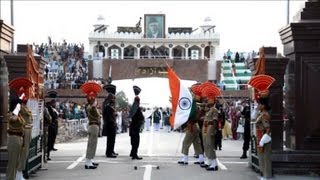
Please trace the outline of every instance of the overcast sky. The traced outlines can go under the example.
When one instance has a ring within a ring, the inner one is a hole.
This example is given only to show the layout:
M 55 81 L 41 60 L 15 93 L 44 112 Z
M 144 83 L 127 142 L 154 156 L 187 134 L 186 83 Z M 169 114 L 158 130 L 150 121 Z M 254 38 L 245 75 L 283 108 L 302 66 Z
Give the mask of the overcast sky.
M 15 44 L 34 43 L 38 44 L 47 42 L 47 37 L 50 36 L 54 42 L 60 42 L 64 39 L 71 43 L 84 43 L 86 48 L 88 48 L 88 33 L 93 30 L 93 25 L 100 14 L 104 16 L 109 27 L 109 32 L 114 32 L 118 26 L 135 26 L 140 17 L 144 17 L 144 14 L 162 13 L 166 15 L 166 27 L 191 27 L 195 29 L 203 24 L 205 17 L 211 17 L 216 26 L 215 31 L 220 34 L 220 54 L 229 49 L 233 51 L 247 51 L 257 50 L 262 46 L 274 46 L 278 47 L 278 52 L 282 53 L 283 49 L 278 31 L 286 25 L 286 18 L 287 0 L 249 1 L 141 1 L 62 1 L 58 0 L 54 1 L 30 1 L 14 0 L 14 14 Z M 1 0 L 1 18 L 8 24 L 10 24 L 10 0 Z M 290 0 L 290 20 L 302 6 L 305 0 L 294 1 Z M 159 89 L 163 83 L 167 83 L 167 80 L 159 79 Z M 154 100 L 155 103 L 168 104 L 159 98 L 159 100 Z M 149 85 L 140 85 L 146 89 Z M 169 90 L 167 89 L 165 94 L 169 96 Z

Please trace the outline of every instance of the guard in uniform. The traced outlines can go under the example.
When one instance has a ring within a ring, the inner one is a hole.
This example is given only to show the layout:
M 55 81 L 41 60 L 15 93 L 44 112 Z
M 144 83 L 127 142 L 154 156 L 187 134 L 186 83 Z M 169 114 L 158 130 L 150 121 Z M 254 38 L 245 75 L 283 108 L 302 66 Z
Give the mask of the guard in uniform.
M 248 98 L 246 101 L 245 99 L 245 104 L 243 109 L 241 113 L 243 116 L 245 120 L 244 127 L 244 136 L 243 149 L 243 153 L 240 159 L 246 159 L 247 157 L 247 152 L 249 149 L 251 132 L 250 127 L 250 121 L 251 123 L 250 117 L 251 113 L 250 102 Z
M 144 124 L 144 117 L 141 110 L 140 105 L 140 100 L 139 96 L 138 96 L 141 91 L 141 89 L 137 86 L 133 86 L 134 93 L 135 95 L 134 102 L 130 110 L 128 118 L 131 118 L 131 122 L 129 128 L 129 134 L 131 141 L 131 146 L 132 146 L 131 150 L 130 155 L 132 158 L 132 160 L 137 159 L 135 160 L 140 160 L 143 158 L 138 156 L 138 151 L 140 140 L 140 133 Z
M 58 132 L 58 121 L 59 113 L 56 109 L 56 102 L 55 98 L 57 97 L 57 92 L 55 91 L 49 91 L 48 94 L 50 98 L 54 98 L 51 101 L 47 103 L 47 108 L 49 113 L 51 117 L 51 122 L 48 127 L 48 135 L 47 160 L 51 160 L 50 156 L 50 152 L 53 151 L 57 151 L 56 147 L 55 149 L 54 146 L 55 142 Z
M 272 141 L 271 136 L 270 121 L 271 117 L 268 111 L 272 108 L 269 105 L 268 98 L 269 94 L 268 90 L 272 83 L 276 80 L 270 76 L 266 75 L 257 75 L 252 78 L 248 83 L 250 85 L 255 88 L 255 100 L 257 100 L 259 113 L 255 122 L 256 129 L 257 145 L 257 152 L 259 160 L 259 167 L 262 174 L 261 180 L 265 180 L 268 178 L 272 178 L 272 166 L 271 155 L 272 151 L 271 147 Z
M 48 101 L 44 107 L 43 117 L 44 119 L 43 124 L 44 122 L 43 127 L 43 141 L 44 155 L 45 159 L 44 157 L 44 162 L 47 163 L 47 158 L 49 158 L 48 151 L 48 130 L 49 126 L 51 123 L 52 119 L 47 107 L 48 105 L 49 107 L 49 105 Z
M 88 82 L 84 84 L 80 87 L 80 88 L 85 95 L 86 93 L 88 103 L 87 104 L 86 109 L 89 123 L 88 130 L 88 141 L 86 155 L 85 169 L 96 169 L 99 163 L 95 163 L 93 159 L 94 159 L 96 152 L 97 144 L 98 140 L 99 128 L 101 122 L 100 121 L 101 117 L 98 109 L 97 108 L 97 103 L 96 98 L 98 94 L 102 91 L 102 86 L 95 82 Z
M 224 128 L 225 122 L 225 113 L 224 113 L 222 104 L 218 101 L 220 100 L 216 100 L 215 108 L 219 111 L 218 118 L 218 127 L 217 132 L 215 138 L 215 150 L 222 150 L 222 129 Z
M 191 86 L 191 90 L 194 100 L 192 105 L 193 107 L 192 108 L 196 110 L 193 115 L 191 115 L 187 123 L 187 128 L 186 126 L 184 141 L 183 139 L 182 152 L 183 156 L 181 161 L 178 161 L 178 164 L 187 165 L 188 163 L 188 155 L 191 144 L 193 144 L 195 150 L 195 154 L 199 155 L 198 156 L 198 161 L 194 163 L 197 164 L 204 164 L 204 161 L 203 150 L 201 146 L 201 143 L 199 135 L 200 129 L 198 123 L 199 119 L 200 119 L 199 115 L 200 115 L 199 109 L 195 106 L 197 106 L 196 103 L 200 103 L 201 101 L 201 97 L 200 84 L 195 84 Z
M 106 153 L 105 152 L 106 157 L 111 158 L 116 158 L 118 155 L 114 150 L 116 136 L 117 128 L 116 116 L 117 114 L 115 110 L 115 105 L 116 101 L 115 96 L 116 90 L 116 86 L 111 84 L 109 84 L 104 87 L 108 93 L 107 97 L 103 103 L 103 129 L 102 134 L 103 136 L 107 136 Z
M 27 108 L 26 104 L 28 100 L 29 94 L 29 90 L 32 85 L 32 83 L 29 79 L 25 78 L 17 78 L 13 80 L 9 83 L 10 89 L 14 91 L 16 95 L 10 104 L 9 122 L 8 137 L 8 151 L 9 157 L 8 161 L 7 178 L 9 180 L 16 178 L 18 180 L 24 180 L 22 171 L 25 170 L 26 164 L 28 159 L 30 140 L 31 142 L 32 117 L 31 111 Z
M 206 108 L 206 112 L 207 110 L 205 117 L 202 130 L 204 145 L 204 151 L 207 158 L 207 160 L 205 164 L 201 164 L 200 166 L 207 169 L 209 171 L 217 171 L 218 167 L 216 159 L 215 146 L 215 138 L 218 128 L 218 117 L 219 113 L 218 109 L 215 108 L 216 97 L 221 95 L 221 93 L 217 86 L 212 83 L 206 82 L 208 83 L 203 83 L 201 90 L 202 95 L 207 99 Z

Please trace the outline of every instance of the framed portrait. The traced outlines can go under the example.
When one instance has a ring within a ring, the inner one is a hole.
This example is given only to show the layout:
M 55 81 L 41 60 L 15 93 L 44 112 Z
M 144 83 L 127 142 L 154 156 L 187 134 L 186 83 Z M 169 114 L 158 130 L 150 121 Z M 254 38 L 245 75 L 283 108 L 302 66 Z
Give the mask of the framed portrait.
M 144 26 L 145 38 L 165 38 L 165 14 L 145 14 L 144 17 Z

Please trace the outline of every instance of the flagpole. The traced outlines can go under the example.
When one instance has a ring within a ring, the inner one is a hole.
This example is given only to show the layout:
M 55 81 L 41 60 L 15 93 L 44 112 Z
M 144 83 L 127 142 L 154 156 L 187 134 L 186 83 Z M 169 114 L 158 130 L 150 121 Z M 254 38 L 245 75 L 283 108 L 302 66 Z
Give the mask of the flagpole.
M 290 17 L 289 19 L 290 15 L 290 0 L 287 0 L 287 25 L 288 25 L 290 21 Z
M 10 8 L 11 14 L 11 26 L 14 26 L 14 14 L 13 10 L 14 12 L 13 0 L 11 0 L 10 2 L 10 6 L 11 10 Z M 11 49 L 11 53 L 15 52 L 14 51 L 14 36 L 12 36 Z

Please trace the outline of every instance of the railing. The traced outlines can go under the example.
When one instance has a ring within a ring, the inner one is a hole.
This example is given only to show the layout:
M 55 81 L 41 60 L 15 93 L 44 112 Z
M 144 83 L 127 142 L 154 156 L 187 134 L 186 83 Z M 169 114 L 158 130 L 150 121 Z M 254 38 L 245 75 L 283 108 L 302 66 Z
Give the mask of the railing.
M 154 40 L 154 38 L 144 38 L 144 33 L 137 33 L 129 32 L 131 33 L 125 32 L 124 34 L 123 32 L 117 33 L 119 32 L 111 33 L 110 33 L 106 31 L 104 32 L 92 32 L 89 34 L 89 38 L 108 38 L 127 39 L 149 39 Z M 156 38 L 159 39 L 220 39 L 220 34 L 218 33 L 207 32 L 205 33 L 176 33 L 166 34 L 165 37 L 167 38 Z
M 117 58 L 109 56 L 102 57 L 94 56 L 89 60 L 103 60 L 108 59 L 117 60 L 130 59 L 166 59 L 183 60 L 206 60 L 199 57 L 200 58 L 195 59 L 191 59 L 191 56 L 187 57 L 187 58 L 184 56 L 172 56 L 171 58 L 167 55 L 140 55 L 140 57 L 138 58 L 138 56 L 123 56 L 123 59 L 119 55 Z
M 65 120 L 66 124 L 66 130 L 67 130 L 69 135 L 74 136 L 80 133 L 81 132 L 87 132 L 88 119 L 87 118 L 84 118 L 80 119 L 75 119 L 69 120 Z

